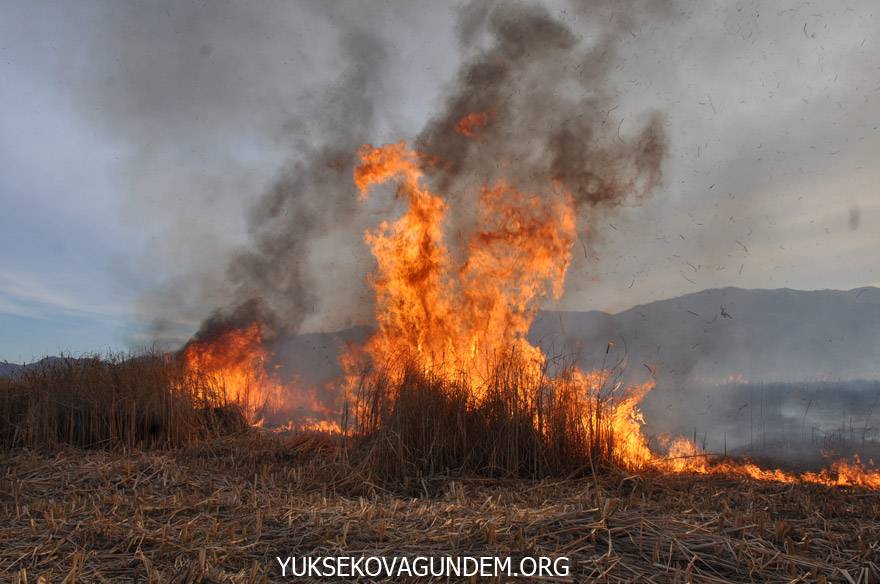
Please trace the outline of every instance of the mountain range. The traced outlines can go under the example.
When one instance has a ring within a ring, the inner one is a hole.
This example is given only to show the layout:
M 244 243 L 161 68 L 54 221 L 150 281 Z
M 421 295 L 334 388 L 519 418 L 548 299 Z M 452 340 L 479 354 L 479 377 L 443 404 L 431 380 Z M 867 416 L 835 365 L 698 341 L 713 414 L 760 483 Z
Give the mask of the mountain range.
M 615 355 L 625 354 L 629 367 L 647 364 L 663 378 L 696 381 L 735 379 L 758 381 L 778 381 L 870 379 L 880 378 L 880 288 L 866 287 L 847 291 L 826 290 L 802 291 L 788 289 L 750 290 L 735 288 L 712 289 L 638 306 L 616 314 L 598 312 L 541 312 L 533 324 L 529 337 L 550 355 L 575 351 L 582 365 L 595 367 L 611 341 Z
M 733 288 L 712 289 L 642 305 L 614 314 L 597 311 L 540 311 L 528 335 L 549 356 L 568 356 L 587 369 L 621 361 L 630 373 L 644 375 L 646 366 L 665 382 L 703 383 L 730 380 L 774 381 L 880 379 L 880 288 L 865 287 L 847 291 L 828 290 L 802 291 L 788 289 L 752 290 Z M 323 383 L 340 373 L 336 357 L 347 342 L 360 343 L 370 335 L 370 327 L 359 326 L 335 332 L 298 334 L 278 342 L 274 348 L 283 375 L 298 375 L 307 383 Z M 24 366 L 0 361 L 0 375 L 13 375 L 24 367 L 38 366 L 43 361 Z

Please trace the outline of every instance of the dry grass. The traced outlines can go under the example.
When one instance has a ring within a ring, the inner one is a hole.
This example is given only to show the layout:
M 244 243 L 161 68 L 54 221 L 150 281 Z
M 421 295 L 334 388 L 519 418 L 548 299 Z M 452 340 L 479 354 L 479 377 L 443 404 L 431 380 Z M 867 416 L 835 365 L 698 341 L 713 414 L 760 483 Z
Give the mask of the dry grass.
M 281 581 L 274 556 L 347 554 L 408 555 L 566 555 L 573 563 L 571 582 L 880 582 L 880 494 L 856 490 L 684 476 L 604 474 L 599 480 L 547 480 L 451 479 L 438 476 L 421 481 L 422 497 L 402 496 L 342 475 L 338 484 L 314 478 L 322 440 L 302 438 L 285 442 L 253 438 L 210 442 L 177 452 L 139 452 L 126 456 L 114 451 L 66 451 L 41 456 L 25 451 L 0 456 L 0 581 L 107 582 L 256 582 Z
M 880 583 L 880 492 L 689 475 L 627 474 L 614 468 L 612 453 L 615 438 L 607 421 L 615 402 L 602 390 L 586 401 L 574 382 L 526 383 L 515 360 L 501 364 L 477 399 L 469 388 L 407 369 L 395 384 L 378 375 L 365 376 L 359 393 L 363 407 L 352 410 L 352 437 L 312 434 L 274 435 L 247 432 L 217 437 L 242 423 L 205 381 L 185 374 L 174 361 L 156 356 L 64 362 L 0 385 L 0 582 L 213 582 L 254 583 L 280 580 L 275 555 L 567 555 L 574 572 L 562 582 L 819 582 Z
M 73 359 L 65 358 L 33 367 L 13 379 L 6 379 L 0 387 L 0 448 L 55 448 L 62 445 L 83 447 L 166 448 L 179 446 L 245 428 L 244 419 L 234 404 L 226 403 L 207 380 L 185 371 L 174 358 L 160 354 L 147 354 L 134 357 L 119 356 Z
M 614 464 L 614 433 L 611 422 L 616 402 L 613 398 L 614 374 L 607 374 L 596 387 L 583 387 L 583 380 L 575 380 L 573 368 L 565 368 L 552 380 L 545 376 L 536 379 L 531 369 L 515 354 L 509 354 L 495 364 L 480 387 L 471 387 L 467 383 L 432 375 L 406 359 L 377 371 L 369 370 L 361 376 L 350 418 L 344 425 L 352 430 L 353 435 L 365 438 L 356 458 L 368 460 L 376 479 L 394 482 L 439 474 L 459 473 L 493 477 L 539 478 L 584 475 L 599 467 Z
M 363 376 L 345 427 L 349 435 L 342 454 L 370 482 L 397 485 L 436 475 L 465 474 L 495 477 L 539 478 L 583 475 L 613 463 L 614 433 L 609 422 L 615 405 L 608 387 L 615 383 L 611 377 L 589 390 L 566 367 L 552 380 L 535 374 L 514 352 L 498 360 L 479 389 L 424 372 L 411 360 L 402 359 L 392 368 L 368 371 Z M 212 376 L 187 370 L 179 359 L 159 353 L 132 357 L 64 359 L 29 370 L 0 387 L 0 448 L 57 448 L 65 445 L 86 448 L 175 448 L 246 428 L 240 406 L 226 401 L 222 383 Z

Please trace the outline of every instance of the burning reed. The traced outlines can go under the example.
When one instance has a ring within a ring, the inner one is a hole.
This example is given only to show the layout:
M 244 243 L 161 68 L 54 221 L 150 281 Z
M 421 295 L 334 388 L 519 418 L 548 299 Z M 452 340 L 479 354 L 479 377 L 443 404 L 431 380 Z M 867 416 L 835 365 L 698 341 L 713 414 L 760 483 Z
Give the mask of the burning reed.
M 240 431 L 247 427 L 241 407 L 226 398 L 214 381 L 185 368 L 178 360 L 166 355 L 150 353 L 140 356 L 91 357 L 78 359 L 64 358 L 39 364 L 0 385 L 0 447 L 53 448 L 62 445 L 81 447 L 171 448 L 227 433 Z
M 362 200 L 368 200 L 376 186 L 391 183 L 404 212 L 392 222 L 386 221 L 364 235 L 377 263 L 369 281 L 375 292 L 377 330 L 361 347 L 352 347 L 341 357 L 353 403 L 354 434 L 371 437 L 370 465 L 382 477 L 399 478 L 455 471 L 508 476 L 556 476 L 595 470 L 596 464 L 611 464 L 626 469 L 701 474 L 736 474 L 774 481 L 871 486 L 880 485 L 880 472 L 871 465 L 838 463 L 828 472 L 797 475 L 744 463 L 719 461 L 690 440 L 679 438 L 665 440 L 660 451 L 650 449 L 639 404 L 654 385 L 653 380 L 627 388 L 605 370 L 584 371 L 572 366 L 548 377 L 548 358 L 526 338 L 541 300 L 560 297 L 576 236 L 577 198 L 556 180 L 533 192 L 522 191 L 503 180 L 480 187 L 475 211 L 479 226 L 453 251 L 444 225 L 450 206 L 448 198 L 432 191 L 424 177 L 424 155 L 401 142 L 378 147 L 364 145 L 353 177 Z
M 466 376 L 450 377 L 420 368 L 417 359 L 405 358 L 393 365 L 363 372 L 354 391 L 354 404 L 344 425 L 360 441 L 366 465 L 380 479 L 395 481 L 453 473 L 506 477 L 577 476 L 587 474 L 599 467 L 628 463 L 621 457 L 633 454 L 625 445 L 639 429 L 626 400 L 621 398 L 625 393 L 614 372 L 606 371 L 586 375 L 569 366 L 552 379 L 542 371 L 537 377 L 524 356 L 512 350 L 496 361 L 477 388 Z

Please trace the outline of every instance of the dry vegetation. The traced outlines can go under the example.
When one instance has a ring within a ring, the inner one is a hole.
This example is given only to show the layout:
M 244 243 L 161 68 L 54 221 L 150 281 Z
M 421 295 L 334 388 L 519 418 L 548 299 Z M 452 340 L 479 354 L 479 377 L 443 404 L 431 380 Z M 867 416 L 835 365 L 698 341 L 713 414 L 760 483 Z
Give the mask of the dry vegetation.
M 222 389 L 211 379 L 187 371 L 174 359 L 162 354 L 149 353 L 138 356 L 63 358 L 31 368 L 15 378 L 3 380 L 0 386 L 0 447 L 54 448 L 60 445 L 71 445 L 86 448 L 170 448 L 244 429 L 244 419 L 237 407 L 226 400 Z
M 651 473 L 631 475 L 615 469 L 609 455 L 613 439 L 598 416 L 595 426 L 573 425 L 585 408 L 605 408 L 604 402 L 579 403 L 564 392 L 523 392 L 514 365 L 499 373 L 479 401 L 457 385 L 408 371 L 397 384 L 378 377 L 364 378 L 360 389 L 365 406 L 352 412 L 350 422 L 360 436 L 348 439 L 318 434 L 279 435 L 242 428 L 241 419 L 216 386 L 184 373 L 174 361 L 156 355 L 131 359 L 66 361 L 0 385 L 0 582 L 263 582 L 280 580 L 275 555 L 565 555 L 573 561 L 572 582 L 880 582 L 880 493 L 857 489 Z
M 225 439 L 173 452 L 139 452 L 126 456 L 104 451 L 62 451 L 48 457 L 21 451 L 3 456 L 4 473 L 0 487 L 0 573 L 5 581 L 37 582 L 40 574 L 55 582 L 261 582 L 279 580 L 274 555 L 402 554 L 563 554 L 573 559 L 573 577 L 559 581 L 662 582 L 877 582 L 880 577 L 880 501 L 875 493 L 810 486 L 734 481 L 687 476 L 627 475 L 611 471 L 594 480 L 537 481 L 435 477 L 417 482 L 420 497 L 386 491 L 354 476 L 334 484 L 317 478 L 315 454 L 323 442 L 300 437 L 288 441 L 252 438 Z
M 493 477 L 539 478 L 589 474 L 595 468 L 613 462 L 615 432 L 611 422 L 614 405 L 610 391 L 616 380 L 610 373 L 588 393 L 573 376 L 574 368 L 564 368 L 551 384 L 547 377 L 535 378 L 519 356 L 514 352 L 497 361 L 481 387 L 475 388 L 462 381 L 453 381 L 422 371 L 415 360 L 402 360 L 398 366 L 361 374 L 354 402 L 361 405 L 353 410 L 350 424 L 356 436 L 367 437 L 361 445 L 359 458 L 365 459 L 377 479 L 395 483 L 405 479 L 453 472 Z

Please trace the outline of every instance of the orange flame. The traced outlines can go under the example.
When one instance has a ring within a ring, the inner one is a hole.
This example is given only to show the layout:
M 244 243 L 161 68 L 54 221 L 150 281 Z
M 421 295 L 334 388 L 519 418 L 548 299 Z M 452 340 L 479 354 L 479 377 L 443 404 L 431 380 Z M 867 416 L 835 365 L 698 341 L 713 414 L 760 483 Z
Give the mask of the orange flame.
M 384 222 L 364 237 L 378 263 L 371 282 L 376 294 L 378 331 L 364 348 L 376 363 L 387 362 L 405 352 L 415 351 L 426 368 L 450 378 L 463 376 L 476 388 L 491 359 L 514 347 L 536 363 L 537 373 L 544 359 L 539 350 L 524 339 L 537 309 L 537 300 L 548 295 L 560 295 L 575 233 L 574 205 L 567 193 L 553 192 L 548 199 L 522 192 L 504 183 L 483 189 L 478 204 L 478 219 L 482 227 L 467 245 L 464 260 L 456 263 L 443 242 L 443 222 L 447 209 L 446 203 L 421 185 L 420 157 L 400 143 L 377 148 L 367 145 L 360 150 L 361 163 L 355 171 L 355 181 L 364 199 L 372 185 L 391 180 L 398 184 L 397 196 L 407 199 L 408 209 L 395 223 Z
M 765 481 L 788 483 L 800 482 L 830 486 L 847 486 L 880 489 L 880 471 L 871 460 L 866 466 L 856 454 L 852 462 L 841 460 L 833 461 L 829 467 L 818 472 L 793 473 L 778 469 L 765 469 L 750 461 L 720 460 L 703 451 L 690 440 L 681 437 L 674 440 L 670 446 L 666 457 L 653 461 L 653 466 L 661 470 L 706 475 L 731 475 Z
M 209 340 L 193 340 L 184 349 L 182 356 L 187 372 L 205 382 L 213 397 L 219 397 L 222 402 L 235 404 L 241 407 L 251 424 L 256 427 L 265 427 L 267 417 L 277 418 L 284 413 L 293 417 L 287 424 L 288 429 L 333 433 L 341 432 L 339 425 L 333 418 L 338 414 L 318 400 L 320 388 L 303 385 L 298 378 L 282 383 L 275 372 L 270 369 L 271 353 L 265 344 L 263 326 L 257 322 L 240 329 L 232 328 Z
M 543 193 L 525 193 L 502 181 L 482 189 L 477 204 L 477 230 L 470 238 L 458 260 L 444 244 L 443 224 L 449 206 L 423 185 L 420 165 L 430 158 L 401 142 L 380 147 L 362 146 L 353 179 L 364 201 L 374 185 L 391 181 L 397 185 L 396 196 L 407 203 L 406 211 L 394 222 L 385 221 L 364 236 L 378 264 L 369 282 L 375 290 L 377 331 L 361 348 L 351 348 L 341 361 L 352 384 L 361 358 L 367 358 L 380 367 L 404 356 L 414 357 L 423 369 L 447 379 L 465 381 L 479 397 L 494 361 L 513 349 L 528 365 L 527 375 L 538 381 L 545 370 L 546 356 L 525 338 L 541 299 L 561 295 L 576 233 L 576 214 L 572 197 L 554 183 Z M 797 474 L 763 469 L 752 463 L 716 459 L 685 438 L 667 441 L 665 456 L 652 451 L 643 432 L 644 418 L 638 406 L 655 384 L 652 380 L 633 387 L 612 388 L 609 411 L 615 461 L 627 468 L 703 474 L 730 474 L 764 480 L 880 488 L 880 471 L 855 463 L 838 462 L 820 473 Z M 587 399 L 608 399 L 608 371 L 583 372 L 576 369 L 571 376 Z M 455 129 L 468 136 L 488 121 L 490 113 L 467 115 Z M 582 421 L 588 427 L 599 427 L 597 418 Z M 548 380 L 561 385 L 563 380 Z
M 283 395 L 283 385 L 266 369 L 270 356 L 269 351 L 264 347 L 262 327 L 257 322 L 241 329 L 229 329 L 209 341 L 195 339 L 184 348 L 183 357 L 187 370 L 206 379 L 212 388 L 224 401 L 241 405 L 252 423 L 258 423 L 260 414 L 279 406 Z
M 455 131 L 467 137 L 474 137 L 478 131 L 486 127 L 495 111 L 490 110 L 483 112 L 472 112 L 461 118 L 455 125 Z
M 289 432 L 302 433 L 342 434 L 342 429 L 338 423 L 330 420 L 313 418 L 305 418 L 296 422 L 290 420 L 283 424 L 273 427 L 271 431 L 277 434 Z

